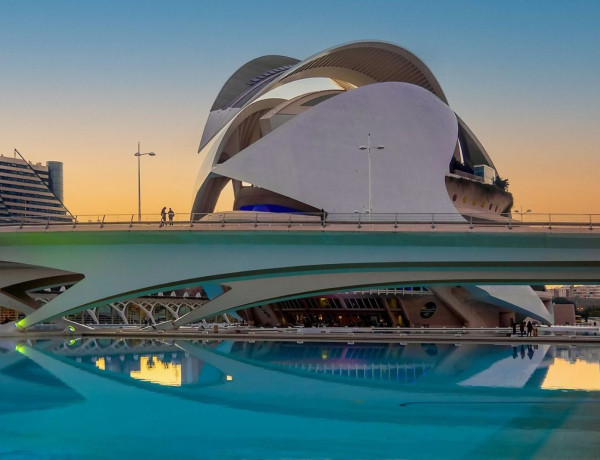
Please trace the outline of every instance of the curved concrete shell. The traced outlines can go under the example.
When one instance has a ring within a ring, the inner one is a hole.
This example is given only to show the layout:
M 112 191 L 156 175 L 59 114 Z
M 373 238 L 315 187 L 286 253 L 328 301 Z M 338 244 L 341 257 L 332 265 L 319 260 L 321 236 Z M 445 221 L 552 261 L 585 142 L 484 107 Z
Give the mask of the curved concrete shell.
M 282 73 L 290 68 L 299 61 L 293 58 L 274 55 L 276 56 L 263 56 L 250 61 L 238 69 L 226 82 L 217 96 L 214 102 L 202 136 L 200 146 L 201 150 L 206 144 L 239 110 L 244 104 L 248 100 Z
M 210 141 L 203 150 L 203 158 L 194 190 L 193 205 L 193 213 L 205 213 L 213 211 L 219 195 L 230 178 L 216 175 L 213 171 L 214 167 L 220 162 L 228 159 L 237 153 L 251 142 L 256 135 L 248 125 L 254 124 L 258 127 L 258 118 L 285 100 L 276 98 L 258 101 L 242 110 L 239 115 L 228 122 Z M 241 128 L 241 133 L 246 135 L 241 137 L 238 128 Z
M 419 86 L 437 97 L 442 103 L 447 104 L 446 96 L 434 75 L 422 61 L 406 49 L 390 43 L 371 41 L 365 41 L 340 45 L 318 53 L 302 61 L 282 56 L 266 56 L 250 61 L 235 72 L 227 81 L 214 102 L 203 133 L 199 151 L 204 157 L 194 191 L 192 213 L 211 213 L 223 188 L 232 177 L 227 176 L 224 170 L 237 169 L 230 165 L 232 156 L 239 152 L 258 149 L 250 145 L 239 145 L 237 132 L 231 129 L 232 125 L 254 124 L 254 131 L 259 133 L 259 138 L 252 139 L 252 143 L 259 141 L 275 142 L 274 137 L 281 139 L 280 127 L 258 119 L 265 104 L 261 98 L 270 91 L 287 83 L 315 77 L 328 78 L 343 90 L 334 99 L 365 85 L 377 86 L 386 82 L 403 82 Z M 465 123 L 459 117 L 458 130 L 454 138 L 454 156 L 462 159 L 469 168 L 481 164 L 495 168 L 486 151 Z M 356 105 L 346 108 L 358 117 L 370 108 L 369 101 L 357 101 Z M 331 132 L 343 123 L 338 117 L 330 117 L 323 125 Z M 339 149 L 345 139 L 340 140 L 341 135 L 334 132 L 323 147 L 336 142 Z M 356 133 L 364 136 L 373 129 L 364 124 Z M 350 207 L 350 211 L 368 209 L 362 201 Z M 309 111 L 320 111 L 322 103 L 310 104 Z M 383 115 L 375 113 L 371 124 L 383 121 Z M 388 135 L 396 132 L 389 129 L 384 142 L 390 143 L 395 141 Z M 235 152 L 227 152 L 226 145 L 237 144 Z M 235 180 L 254 183 L 238 174 Z M 307 209 L 315 205 L 313 200 L 300 208 Z M 410 117 L 410 108 L 406 107 L 404 111 L 406 118 Z M 322 205 L 318 209 L 324 208 L 328 213 L 335 210 Z M 433 212 L 433 208 L 429 210 L 422 209 L 418 212 Z M 356 141 L 358 146 L 366 141 L 362 139 Z M 304 202 L 302 197 L 289 197 Z M 390 118 L 386 123 L 394 123 L 394 118 Z M 282 193 L 278 190 L 269 189 L 275 193 Z M 242 160 L 236 159 L 236 164 Z
M 370 132 L 373 142 L 385 144 L 385 149 L 372 152 L 372 191 L 373 213 L 414 213 L 431 212 L 447 214 L 457 213 L 448 196 L 444 179 L 456 144 L 457 122 L 454 113 L 433 94 L 412 84 L 391 82 L 367 86 L 335 96 L 302 113 L 228 160 L 214 167 L 213 174 L 250 183 L 331 213 L 353 213 L 355 209 L 365 213 L 369 208 L 368 158 L 366 152 L 358 149 Z M 360 106 L 360 111 L 352 109 Z
M 481 143 L 463 120 L 451 110 L 440 84 L 426 65 L 408 50 L 393 44 L 375 41 L 363 41 L 336 46 L 299 61 L 279 56 L 266 56 L 246 63 L 227 81 L 214 103 L 201 141 L 200 152 L 204 157 L 194 192 L 193 213 L 212 213 L 222 189 L 231 180 L 234 186 L 234 210 L 282 210 L 286 212 L 326 211 L 331 221 L 339 214 L 372 212 L 406 214 L 440 213 L 461 221 L 464 216 L 482 218 L 495 213 L 497 217 L 511 208 L 512 196 L 501 189 L 494 193 L 493 180 L 497 175 L 494 163 Z M 534 316 L 539 320 L 550 321 L 550 316 L 543 304 L 528 286 L 506 288 L 492 295 L 487 287 L 474 287 L 469 293 L 474 300 Z M 325 88 L 286 99 L 268 99 L 269 92 L 288 83 L 316 77 L 327 78 L 339 89 Z M 480 182 L 474 174 L 476 166 L 493 173 Z M 368 140 L 373 140 L 372 151 L 358 150 Z M 438 293 L 459 308 L 449 294 L 438 288 Z
M 421 86 L 437 95 L 444 102 L 448 102 L 434 75 L 420 59 L 407 50 L 394 44 L 376 41 L 364 41 L 340 45 L 321 52 L 310 57 L 301 62 L 295 59 L 283 56 L 264 56 L 249 62 L 236 71 L 227 81 L 214 102 L 202 136 L 199 151 L 203 149 L 212 137 L 236 115 L 239 109 L 253 102 L 259 96 L 281 85 L 302 79 L 320 77 L 330 78 L 343 88 L 347 89 L 374 83 L 392 81 L 406 82 Z M 247 81 L 244 87 L 243 80 Z

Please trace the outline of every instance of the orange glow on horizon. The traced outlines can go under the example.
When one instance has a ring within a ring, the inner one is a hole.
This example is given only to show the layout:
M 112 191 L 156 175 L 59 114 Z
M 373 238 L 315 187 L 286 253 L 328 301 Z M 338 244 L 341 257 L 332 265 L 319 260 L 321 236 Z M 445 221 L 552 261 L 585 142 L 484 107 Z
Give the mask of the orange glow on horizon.
M 203 126 L 212 100 L 210 95 L 206 95 L 201 109 L 195 102 L 179 113 L 174 106 L 169 109 L 178 116 L 151 113 L 138 120 L 133 112 L 125 112 L 128 118 L 123 124 L 115 120 L 112 112 L 89 112 L 69 124 L 43 111 L 31 113 L 30 124 L 11 124 L 11 119 L 1 120 L 7 124 L 10 136 L 0 142 L 0 153 L 10 158 L 14 146 L 31 162 L 62 161 L 64 165 L 64 189 L 65 205 L 74 215 L 95 217 L 109 214 L 136 215 L 138 209 L 137 140 L 141 141 L 141 152 L 157 152 L 155 157 L 140 157 L 141 176 L 142 213 L 158 219 L 161 207 L 171 207 L 180 218 L 190 214 L 194 187 L 202 158 L 197 152 Z M 501 177 L 508 179 L 515 204 L 536 213 L 600 213 L 600 182 L 596 178 L 600 165 L 600 158 L 597 154 L 600 134 L 591 120 L 577 123 L 578 137 L 560 137 L 560 133 L 568 132 L 567 120 L 550 119 L 542 113 L 534 119 L 509 112 L 504 106 L 497 107 L 498 115 L 489 118 L 475 109 L 469 114 L 457 104 L 455 108 L 476 135 L 489 154 Z M 220 212 L 231 208 L 231 186 L 228 186 L 217 207 Z M 35 133 L 30 132 L 31 123 L 35 125 Z

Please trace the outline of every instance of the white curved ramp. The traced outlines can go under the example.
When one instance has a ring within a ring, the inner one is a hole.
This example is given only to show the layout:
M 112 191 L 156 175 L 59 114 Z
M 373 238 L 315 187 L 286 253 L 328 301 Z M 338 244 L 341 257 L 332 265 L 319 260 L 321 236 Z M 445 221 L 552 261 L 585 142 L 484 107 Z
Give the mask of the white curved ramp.
M 549 324 L 553 323 L 553 315 L 549 312 L 535 292 L 530 286 L 500 285 L 471 285 L 469 286 L 463 286 L 471 295 L 475 299 L 494 305 L 510 309 L 540 321 L 545 324 Z

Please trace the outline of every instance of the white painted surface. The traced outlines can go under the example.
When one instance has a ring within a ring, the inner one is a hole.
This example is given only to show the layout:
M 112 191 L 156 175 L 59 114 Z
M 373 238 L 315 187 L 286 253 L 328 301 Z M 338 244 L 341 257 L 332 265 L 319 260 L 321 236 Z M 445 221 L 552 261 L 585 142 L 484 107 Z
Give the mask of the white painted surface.
M 423 213 L 428 212 L 455 214 L 460 219 L 448 196 L 445 185 L 445 175 L 456 144 L 458 127 L 455 114 L 433 94 L 422 88 L 406 83 L 389 82 L 368 85 L 334 97 L 303 113 L 247 148 L 226 162 L 213 168 L 214 173 L 244 181 L 290 197 L 331 213 L 351 213 L 368 209 L 368 160 L 366 152 L 357 148 L 365 143 L 370 132 L 373 145 L 384 144 L 385 150 L 372 150 L 372 172 L 373 212 Z
M 483 302 L 516 311 L 527 316 L 531 316 L 549 323 L 553 323 L 553 316 L 547 309 L 536 293 L 530 286 L 504 285 L 465 285 L 464 288 L 470 293 L 472 297 Z

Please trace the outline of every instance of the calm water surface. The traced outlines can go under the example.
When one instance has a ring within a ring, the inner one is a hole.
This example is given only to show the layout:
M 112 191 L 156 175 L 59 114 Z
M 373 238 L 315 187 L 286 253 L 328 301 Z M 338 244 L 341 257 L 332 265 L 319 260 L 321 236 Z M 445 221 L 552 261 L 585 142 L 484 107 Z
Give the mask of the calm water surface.
M 322 458 L 598 458 L 600 454 L 600 347 L 586 346 L 435 344 L 355 344 L 319 343 L 78 339 L 66 341 L 0 342 L 0 459 L 57 458 Z

